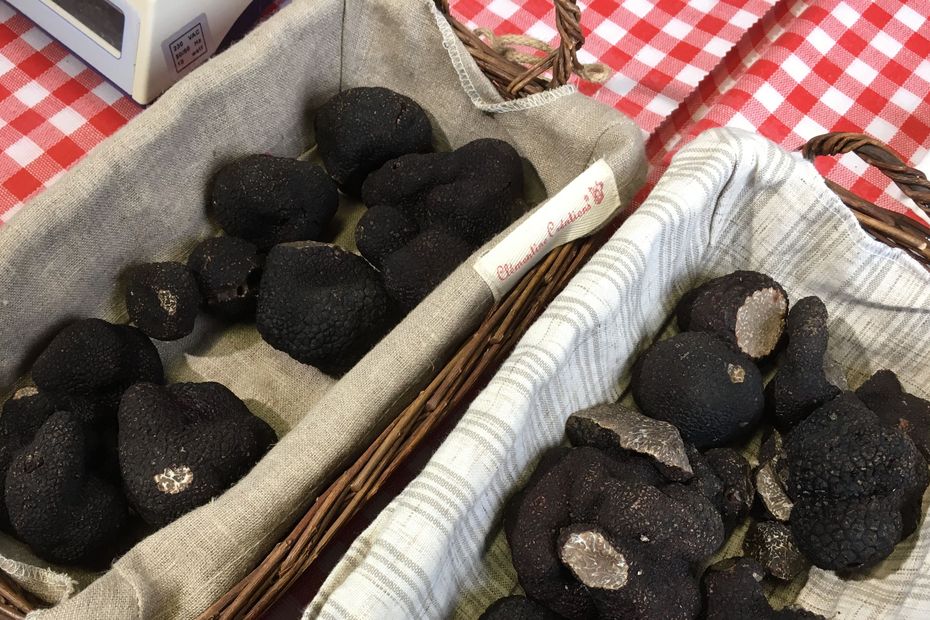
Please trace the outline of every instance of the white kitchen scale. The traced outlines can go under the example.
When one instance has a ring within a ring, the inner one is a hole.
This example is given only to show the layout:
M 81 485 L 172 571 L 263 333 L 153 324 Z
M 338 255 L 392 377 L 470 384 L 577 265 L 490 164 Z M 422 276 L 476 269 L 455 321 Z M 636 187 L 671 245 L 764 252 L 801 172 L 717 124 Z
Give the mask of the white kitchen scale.
M 272 0 L 5 0 L 140 103 L 147 104 L 182 77 L 230 42 L 242 36 L 259 18 L 262 10 Z

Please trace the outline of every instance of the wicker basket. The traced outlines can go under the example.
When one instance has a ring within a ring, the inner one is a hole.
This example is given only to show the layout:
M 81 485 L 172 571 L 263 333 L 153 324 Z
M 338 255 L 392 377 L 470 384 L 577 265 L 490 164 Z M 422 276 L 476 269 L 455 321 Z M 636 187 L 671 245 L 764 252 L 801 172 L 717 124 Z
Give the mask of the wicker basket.
M 603 234 L 567 244 L 552 252 L 492 308 L 474 334 L 459 349 L 420 394 L 378 435 L 359 457 L 326 488 L 293 527 L 258 566 L 202 614 L 201 618 L 259 618 L 302 574 L 312 567 L 337 534 L 372 498 L 441 421 L 455 413 L 477 385 L 500 365 L 524 332 L 607 237 Z M 437 0 L 437 4 L 475 61 L 505 98 L 516 98 L 565 84 L 579 65 L 576 53 L 584 41 L 579 22 L 580 12 L 573 0 L 555 0 L 559 46 L 530 68 L 507 59 L 450 15 L 448 0 Z M 863 135 L 831 134 L 810 140 L 803 148 L 806 158 L 854 151 L 889 176 L 924 209 L 930 209 L 930 185 L 922 173 L 905 165 L 891 150 Z M 919 261 L 930 269 L 930 232 L 905 216 L 882 210 L 827 181 L 855 213 L 863 227 L 881 241 L 908 250 Z M 37 603 L 0 572 L 0 617 L 20 619 L 37 607 Z

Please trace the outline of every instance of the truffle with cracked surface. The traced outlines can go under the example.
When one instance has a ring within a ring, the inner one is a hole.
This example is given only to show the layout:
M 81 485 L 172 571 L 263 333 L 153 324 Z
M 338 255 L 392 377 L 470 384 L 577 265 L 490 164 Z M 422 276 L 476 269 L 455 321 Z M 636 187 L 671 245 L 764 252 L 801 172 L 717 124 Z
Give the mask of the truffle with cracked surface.
M 148 336 L 159 340 L 168 341 L 180 339 L 192 332 L 201 302 L 201 297 L 196 278 L 186 265 L 175 262 L 161 262 L 135 265 L 128 270 L 125 302 L 130 321 Z

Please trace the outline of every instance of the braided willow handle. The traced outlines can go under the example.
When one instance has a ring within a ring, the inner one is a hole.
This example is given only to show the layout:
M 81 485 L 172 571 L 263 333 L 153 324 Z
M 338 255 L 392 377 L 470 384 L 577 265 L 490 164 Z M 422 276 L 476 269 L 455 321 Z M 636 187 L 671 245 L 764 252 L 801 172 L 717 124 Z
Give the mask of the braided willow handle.
M 833 132 L 814 137 L 800 148 L 804 158 L 812 161 L 819 156 L 832 156 L 853 152 L 867 163 L 877 168 L 895 183 L 925 213 L 930 214 L 930 183 L 924 173 L 908 165 L 899 154 L 873 137 L 864 134 L 844 132 Z M 930 230 L 906 215 L 884 209 L 825 178 L 827 186 L 838 195 L 845 205 L 850 208 L 862 227 L 875 238 L 893 247 L 904 249 L 930 271 Z
M 575 0 L 554 0 L 556 26 L 560 39 L 558 46 L 532 66 L 527 67 L 508 59 L 485 43 L 481 38 L 452 16 L 450 11 L 449 0 L 435 0 L 437 8 L 442 12 L 478 65 L 504 97 L 510 99 L 537 93 L 566 84 L 573 72 L 581 70 L 582 66 L 577 56 L 577 52 L 585 41 L 580 24 L 581 12 Z M 541 75 L 550 69 L 553 77 L 546 81 Z

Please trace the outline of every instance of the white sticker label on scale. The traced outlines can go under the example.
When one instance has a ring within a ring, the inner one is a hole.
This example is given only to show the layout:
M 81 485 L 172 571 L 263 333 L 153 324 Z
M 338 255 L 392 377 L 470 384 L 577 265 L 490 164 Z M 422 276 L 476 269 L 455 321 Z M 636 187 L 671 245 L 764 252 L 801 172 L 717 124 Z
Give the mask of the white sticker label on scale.
M 573 240 L 590 234 L 609 221 L 621 204 L 613 172 L 604 160 L 599 160 L 544 203 L 521 224 L 477 261 L 474 268 L 491 289 L 496 300 L 514 286 L 526 272 L 536 264 L 552 249 Z

